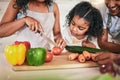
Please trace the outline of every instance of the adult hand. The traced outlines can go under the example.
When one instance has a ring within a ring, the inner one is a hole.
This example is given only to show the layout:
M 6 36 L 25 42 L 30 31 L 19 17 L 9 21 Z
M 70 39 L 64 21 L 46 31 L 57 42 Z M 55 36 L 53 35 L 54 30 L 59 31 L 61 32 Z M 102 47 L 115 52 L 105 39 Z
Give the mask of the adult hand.
M 41 22 L 39 22 L 35 19 L 31 17 L 27 16 L 25 18 L 25 22 L 28 26 L 30 30 L 35 31 L 36 34 L 39 30 L 43 32 L 44 32 L 44 31 L 40 23 Z
M 96 52 L 95 60 L 99 65 L 103 65 L 106 64 L 113 62 L 116 58 L 117 60 L 117 56 L 120 55 L 120 54 L 116 54 L 111 52 Z

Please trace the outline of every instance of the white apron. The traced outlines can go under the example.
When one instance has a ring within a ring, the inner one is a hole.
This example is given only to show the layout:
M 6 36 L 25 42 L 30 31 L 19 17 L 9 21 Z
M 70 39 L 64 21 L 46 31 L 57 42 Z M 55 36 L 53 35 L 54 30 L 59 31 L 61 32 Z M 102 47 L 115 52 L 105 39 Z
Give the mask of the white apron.
M 48 42 L 47 43 L 47 39 L 46 41 L 43 37 L 41 37 L 39 33 L 34 34 L 36 33 L 30 30 L 29 29 L 26 25 L 17 33 L 17 37 L 16 40 L 19 41 L 29 41 L 31 43 L 31 47 L 33 48 L 38 47 L 43 47 L 47 49 L 50 49 L 50 46 Z M 45 13 L 41 13 L 28 10 L 27 11 L 27 16 L 33 17 L 34 18 L 39 21 L 43 28 L 46 35 L 50 38 L 53 36 L 53 28 L 55 20 L 54 17 L 54 13 L 53 12 Z M 21 16 L 22 17 L 24 17 L 23 13 Z M 20 19 L 20 15 L 18 15 L 19 17 Z
M 86 34 L 85 38 L 79 40 L 72 35 L 69 28 L 71 27 L 64 27 L 62 31 L 63 37 L 66 42 L 67 45 L 73 45 L 78 46 L 82 46 L 82 41 L 86 40 L 88 36 Z M 97 38 L 93 38 L 92 36 L 91 42 L 96 45 L 96 48 L 99 48 L 97 42 Z

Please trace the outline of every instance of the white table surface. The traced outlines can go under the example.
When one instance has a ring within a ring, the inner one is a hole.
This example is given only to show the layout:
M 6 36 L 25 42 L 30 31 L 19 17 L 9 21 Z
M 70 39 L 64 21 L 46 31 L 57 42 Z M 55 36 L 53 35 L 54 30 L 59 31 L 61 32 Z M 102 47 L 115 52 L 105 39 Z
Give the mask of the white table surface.
M 90 80 L 94 77 L 102 75 L 99 71 L 99 67 L 83 68 L 79 68 L 63 69 L 56 69 L 44 70 L 28 71 L 16 71 L 12 70 L 10 63 L 9 65 L 4 56 L 4 49 L 5 45 L 9 44 L 7 43 L 4 43 L 0 44 L 0 80 L 53 80 L 52 78 L 58 77 L 56 78 L 62 78 L 59 80 Z M 119 80 L 120 78 L 120 76 L 115 77 Z M 58 79 L 53 79 L 56 80 Z M 47 78 L 49 79 L 46 79 Z
M 46 77 L 50 78 L 49 80 L 51 80 L 51 78 L 52 77 L 56 77 L 64 79 L 65 77 L 65 80 L 77 80 L 75 79 L 84 80 L 88 80 L 96 76 L 101 75 L 99 72 L 98 67 L 88 68 L 79 68 L 65 69 L 61 69 L 45 70 L 29 71 L 16 71 L 12 70 L 11 66 L 7 63 L 5 58 L 4 57 L 3 52 L 1 52 L 0 55 L 0 80 L 39 80 L 37 79 L 41 80 L 42 78 L 46 78 Z
M 1 44 L 0 42 L 0 80 L 45 80 L 41 78 L 45 78 L 48 77 L 49 79 L 50 80 L 51 80 L 51 77 L 55 77 L 57 76 L 58 78 L 62 78 L 62 80 L 65 78 L 65 80 L 78 80 L 76 79 L 83 80 L 89 80 L 94 77 L 97 76 L 101 75 L 99 71 L 99 68 L 98 67 L 86 68 L 79 68 L 63 69 L 59 69 L 45 70 L 29 71 L 16 71 L 12 70 L 10 63 L 9 65 L 4 56 L 4 47 L 7 45 L 12 43 L 12 39 L 11 42 L 11 43 L 6 41 L 6 40 L 5 38 L 2 42 Z M 11 39 L 10 37 L 9 40 Z

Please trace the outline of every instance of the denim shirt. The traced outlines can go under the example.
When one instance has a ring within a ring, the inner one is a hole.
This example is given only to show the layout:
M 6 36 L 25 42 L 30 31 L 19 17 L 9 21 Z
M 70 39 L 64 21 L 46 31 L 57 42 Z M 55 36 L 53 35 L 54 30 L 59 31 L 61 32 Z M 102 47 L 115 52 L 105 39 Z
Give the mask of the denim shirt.
M 109 32 L 109 33 L 112 37 L 114 39 L 120 41 L 120 17 L 110 15 L 108 9 L 107 9 L 105 13 L 103 15 L 103 22 L 104 28 L 107 28 Z

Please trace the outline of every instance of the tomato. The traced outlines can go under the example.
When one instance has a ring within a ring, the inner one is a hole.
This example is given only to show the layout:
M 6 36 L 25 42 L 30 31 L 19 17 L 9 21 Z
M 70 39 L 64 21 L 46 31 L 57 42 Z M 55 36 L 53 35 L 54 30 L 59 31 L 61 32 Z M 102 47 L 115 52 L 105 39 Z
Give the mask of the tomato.
M 26 41 L 15 41 L 14 43 L 15 45 L 24 44 L 26 46 L 26 50 L 30 49 L 31 47 L 31 46 L 30 42 Z
M 53 47 L 52 49 L 52 53 L 55 55 L 60 55 L 62 53 L 62 49 L 58 47 Z
M 45 62 L 49 62 L 52 61 L 53 57 L 53 54 L 51 52 L 47 51 L 46 56 Z

